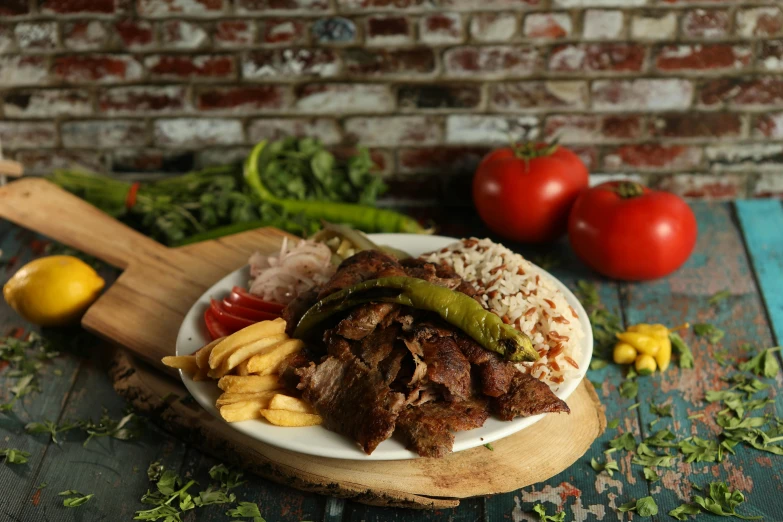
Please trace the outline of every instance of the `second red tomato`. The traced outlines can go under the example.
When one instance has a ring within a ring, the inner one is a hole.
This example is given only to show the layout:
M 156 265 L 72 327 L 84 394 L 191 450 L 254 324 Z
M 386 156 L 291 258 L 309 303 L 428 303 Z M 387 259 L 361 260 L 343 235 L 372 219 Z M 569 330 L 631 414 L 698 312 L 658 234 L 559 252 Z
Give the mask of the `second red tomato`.
M 495 233 L 507 239 L 519 242 L 542 242 L 555 240 L 565 233 L 570 209 L 577 196 L 588 186 L 588 170 L 576 154 L 561 146 L 540 144 L 519 146 L 499 149 L 486 156 L 478 167 L 473 180 L 473 200 L 481 219 Z

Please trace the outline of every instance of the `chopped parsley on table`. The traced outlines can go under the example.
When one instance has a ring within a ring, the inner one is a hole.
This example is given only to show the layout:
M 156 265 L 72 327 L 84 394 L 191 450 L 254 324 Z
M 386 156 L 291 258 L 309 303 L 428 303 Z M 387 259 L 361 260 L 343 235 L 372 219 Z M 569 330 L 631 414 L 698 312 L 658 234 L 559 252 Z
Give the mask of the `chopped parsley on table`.
M 565 511 L 558 512 L 553 515 L 547 515 L 546 510 L 542 504 L 538 504 L 533 507 L 534 512 L 539 515 L 539 522 L 564 522 L 565 518 Z
M 696 335 L 700 337 L 706 337 L 710 344 L 716 344 L 722 340 L 726 333 L 712 324 L 706 323 L 698 323 L 693 325 L 693 330 Z
M 76 490 L 67 490 L 59 493 L 58 492 L 58 496 L 68 497 L 63 499 L 63 506 L 67 508 L 73 508 L 78 507 L 84 504 L 94 497 L 94 494 L 89 494 L 85 495 Z
M 658 514 L 658 507 L 655 501 L 650 495 L 639 499 L 630 501 L 619 506 L 618 511 L 622 512 L 635 511 L 640 517 L 650 517 Z
M 727 299 L 731 296 L 731 292 L 728 290 L 722 290 L 717 292 L 710 297 L 707 302 L 709 306 L 715 306 Z
M 23 464 L 27 463 L 31 454 L 28 452 L 16 449 L 10 448 L 0 449 L 0 456 L 6 464 Z

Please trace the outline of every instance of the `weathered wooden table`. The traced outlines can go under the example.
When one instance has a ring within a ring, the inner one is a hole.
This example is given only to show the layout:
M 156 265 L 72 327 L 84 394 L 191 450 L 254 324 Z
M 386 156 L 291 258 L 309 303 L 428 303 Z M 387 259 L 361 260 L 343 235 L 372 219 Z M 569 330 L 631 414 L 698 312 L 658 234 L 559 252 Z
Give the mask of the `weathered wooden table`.
M 722 479 L 748 496 L 741 512 L 783 522 L 783 457 L 742 447 L 721 463 L 684 464 L 680 458 L 673 468 L 662 468 L 662 480 L 651 484 L 644 479 L 641 466 L 631 466 L 630 455 L 618 458 L 621 470 L 612 477 L 596 473 L 590 466 L 591 456 L 603 461 L 607 442 L 622 432 L 631 432 L 638 440 L 665 426 L 680 436 L 716 437 L 719 430 L 711 419 L 720 405 L 702 403 L 705 391 L 722 387 L 721 377 L 733 373 L 732 364 L 723 367 L 713 359 L 717 351 L 727 350 L 729 362 L 749 357 L 739 346 L 747 342 L 760 349 L 783 342 L 783 208 L 780 201 L 751 201 L 734 203 L 694 204 L 699 224 L 698 247 L 685 267 L 669 278 L 646 284 L 618 284 L 591 274 L 574 259 L 565 242 L 546 249 L 517 248 L 535 261 L 543 256 L 560 261 L 551 271 L 572 287 L 580 279 L 596 282 L 603 303 L 627 323 L 658 322 L 673 325 L 684 321 L 713 323 L 727 332 L 718 347 L 685 333 L 695 354 L 695 369 L 682 371 L 674 365 L 664 374 L 640 379 L 637 399 L 621 399 L 617 388 L 624 378 L 621 369 L 613 365 L 587 373 L 591 381 L 601 383 L 599 390 L 609 420 L 619 419 L 619 427 L 607 430 L 586 455 L 566 471 L 537 486 L 499 496 L 467 500 L 454 510 L 427 512 L 373 507 L 301 492 L 253 477 L 236 491 L 239 499 L 257 502 L 267 522 L 304 521 L 455 521 L 538 520 L 530 510 L 535 503 L 546 502 L 547 511 L 566 510 L 566 521 L 629 519 L 615 508 L 628 500 L 653 495 L 661 511 L 656 520 L 674 520 L 665 513 L 692 496 L 691 485 Z M 125 402 L 115 394 L 106 372 L 105 345 L 82 333 L 69 349 L 43 367 L 42 392 L 23 397 L 11 413 L 0 413 L 0 448 L 15 447 L 32 453 L 27 465 L 0 465 L 0 520 L 49 521 L 131 520 L 149 483 L 145 472 L 149 463 L 156 460 L 208 484 L 207 470 L 217 461 L 189 447 L 150 422 L 140 441 L 94 440 L 84 447 L 84 436 L 66 432 L 58 445 L 45 436 L 25 434 L 25 422 L 99 417 L 104 407 L 116 418 L 123 413 Z M 40 254 L 33 234 L 4 222 L 0 226 L 2 258 L 7 263 L 2 275 L 3 282 L 23 263 Z M 445 235 L 486 235 L 470 211 L 436 217 Z M 70 489 L 96 494 L 90 502 L 76 509 L 65 509 L 57 492 Z M 0 306 L 0 332 L 28 326 L 2 302 Z M 672 403 L 674 418 L 663 418 L 652 430 L 648 404 Z M 225 508 L 215 506 L 198 511 L 198 521 L 225 520 Z M 775 401 L 768 412 L 783 416 L 783 397 L 776 393 L 783 381 L 780 373 L 772 390 Z M 11 378 L 0 368 L 0 403 L 9 400 Z M 728 289 L 730 297 L 715 307 L 707 304 L 710 295 Z M 707 416 L 688 420 L 689 416 L 706 410 Z M 702 513 L 697 520 L 721 520 Z M 196 520 L 196 513 L 190 512 L 184 520 Z M 108 268 L 105 274 L 110 280 L 115 274 Z M 636 402 L 642 403 L 637 409 L 627 409 Z

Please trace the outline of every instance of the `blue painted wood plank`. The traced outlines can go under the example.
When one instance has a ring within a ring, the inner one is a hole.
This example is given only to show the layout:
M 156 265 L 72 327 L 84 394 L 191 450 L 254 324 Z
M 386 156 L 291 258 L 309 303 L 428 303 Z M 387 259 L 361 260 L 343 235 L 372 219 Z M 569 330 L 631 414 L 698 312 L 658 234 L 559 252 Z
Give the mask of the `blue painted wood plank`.
M 773 331 L 778 344 L 783 344 L 783 203 L 778 200 L 750 200 L 736 202 L 737 213 L 744 235 L 748 251 L 755 270 L 761 293 L 764 299 Z

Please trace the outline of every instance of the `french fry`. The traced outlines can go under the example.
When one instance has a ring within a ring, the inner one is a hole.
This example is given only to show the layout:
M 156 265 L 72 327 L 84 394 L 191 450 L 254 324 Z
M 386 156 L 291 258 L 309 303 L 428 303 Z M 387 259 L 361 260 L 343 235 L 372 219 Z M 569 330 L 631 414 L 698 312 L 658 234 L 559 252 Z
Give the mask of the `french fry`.
M 161 361 L 166 366 L 182 370 L 189 375 L 193 376 L 197 373 L 199 369 L 194 355 L 189 355 L 187 356 L 167 356 L 162 358 Z
M 260 339 L 276 335 L 283 334 L 287 323 L 281 317 L 271 321 L 263 321 L 249 326 L 235 333 L 228 336 L 215 346 L 212 350 L 209 356 L 209 367 L 213 369 L 218 368 L 229 355 L 244 346 Z
M 218 380 L 218 387 L 225 392 L 240 393 L 251 393 L 281 389 L 282 387 L 276 375 L 266 375 L 262 376 L 254 375 L 243 376 L 227 375 Z
M 258 354 L 263 353 L 268 348 L 288 339 L 288 336 L 284 334 L 275 335 L 257 340 L 242 347 L 230 354 L 224 363 L 226 367 L 230 370 L 236 367 L 242 362 Z
M 198 367 L 205 370 L 209 370 L 209 366 L 208 362 L 212 349 L 220 343 L 226 337 L 221 337 L 212 341 L 200 349 L 196 353 L 195 351 L 196 360 Z
M 221 407 L 225 405 L 240 402 L 244 402 L 250 400 L 257 400 L 262 401 L 262 408 L 270 408 L 269 404 L 274 396 L 279 393 L 276 391 L 261 391 L 263 392 L 245 393 L 224 392 L 216 401 L 216 406 Z
M 247 370 L 250 374 L 263 375 L 268 375 L 276 372 L 279 365 L 286 357 L 301 350 L 305 344 L 301 340 L 295 339 L 291 339 L 267 348 L 261 353 L 250 358 L 247 365 Z
M 295 427 L 300 427 L 317 425 L 322 424 L 323 420 L 320 415 L 282 410 L 261 409 L 259 413 L 271 423 L 278 426 Z
M 314 414 L 315 412 L 311 406 L 303 400 L 283 394 L 275 393 L 271 399 L 267 409 L 274 410 L 283 410 L 295 412 Z
M 220 408 L 221 417 L 228 422 L 237 422 L 246 420 L 261 419 L 261 411 L 264 401 L 260 400 L 249 400 L 225 405 Z
M 234 370 L 235 374 L 241 376 L 246 376 L 250 375 L 250 374 L 247 367 L 248 363 L 248 360 L 245 360 L 237 366 Z

